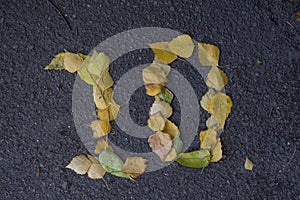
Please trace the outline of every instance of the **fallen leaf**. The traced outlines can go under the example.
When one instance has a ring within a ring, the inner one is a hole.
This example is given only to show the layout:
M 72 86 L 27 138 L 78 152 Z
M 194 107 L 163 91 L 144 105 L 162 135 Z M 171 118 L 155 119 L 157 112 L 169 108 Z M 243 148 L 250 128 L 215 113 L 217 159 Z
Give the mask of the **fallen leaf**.
M 87 173 L 87 172 L 92 164 L 92 163 L 88 158 L 86 155 L 81 155 L 74 157 L 70 163 L 65 167 L 68 168 L 74 171 L 78 174 L 84 175 L 83 174 Z
M 206 124 L 207 128 L 217 127 L 217 130 L 219 126 L 220 128 L 220 125 L 218 121 L 217 121 L 213 115 L 212 115 L 207 119 Z
M 230 112 L 231 112 L 232 102 L 231 98 L 225 94 L 220 92 L 219 92 L 213 96 L 209 102 L 209 111 L 220 124 L 222 129 L 224 129 L 225 122 Z
M 102 91 L 97 87 L 99 86 L 93 86 L 93 93 L 94 101 L 96 105 L 97 108 L 101 110 L 104 109 L 108 108 L 111 103 L 113 94 L 113 90 L 111 88 L 105 89 L 107 90 Z
M 180 137 L 179 138 L 179 134 L 173 139 L 173 143 L 172 147 L 176 150 L 177 154 L 181 153 L 183 147 L 183 143 Z
M 172 147 L 170 151 L 165 158 L 164 162 L 165 161 L 166 162 L 170 162 L 176 159 L 177 158 L 177 154 L 176 149 Z
M 88 159 L 92 162 L 92 164 L 89 169 L 87 173 L 89 178 L 95 179 L 99 179 L 103 178 L 106 172 L 104 168 L 101 165 L 99 161 L 99 160 L 94 157 L 90 155 L 87 155 Z
M 99 109 L 97 110 L 97 114 L 98 118 L 102 121 L 110 121 L 110 117 L 109 108 L 104 108 L 106 109 Z
M 153 61 L 153 64 L 158 65 L 156 66 L 160 67 L 160 69 L 164 72 L 167 77 L 169 73 L 170 73 L 171 69 L 171 67 L 169 65 L 165 64 L 162 63 L 157 61 Z
M 218 47 L 214 45 L 210 44 L 202 43 L 198 43 L 198 58 L 200 63 L 204 66 L 218 66 L 219 59 L 220 53 L 220 51 Z
M 179 158 L 176 161 L 180 164 L 187 167 L 198 168 L 203 168 L 207 166 L 208 166 L 210 158 L 210 154 L 208 150 L 199 150 L 191 152 L 181 154 Z
M 169 118 L 171 116 L 173 111 L 172 112 L 172 107 L 167 102 L 160 100 L 160 98 L 156 96 L 155 95 L 155 100 L 150 109 L 150 115 L 154 115 L 155 113 L 160 112 L 165 118 Z
M 98 79 L 98 75 L 91 74 L 88 70 L 88 64 L 91 57 L 89 55 L 84 61 L 80 70 L 77 71 L 77 73 L 80 77 L 82 80 L 91 85 L 97 85 L 97 84 L 96 80 Z
M 165 117 L 162 116 L 160 112 L 158 112 L 154 114 L 150 116 L 151 117 L 147 120 L 148 126 L 148 127 L 154 131 L 160 131 L 164 129 L 165 125 L 165 121 L 166 121 Z
M 67 51 L 64 55 L 64 67 L 68 72 L 73 73 L 78 71 L 81 67 L 83 63 L 83 58 L 81 57 L 77 54 L 72 53 L 68 52 Z
M 176 55 L 173 53 L 171 51 L 168 46 L 168 42 L 159 42 L 157 43 L 153 43 L 149 44 L 152 50 L 155 55 L 155 56 L 161 63 L 168 64 L 172 63 L 173 61 L 177 59 L 177 55 Z
M 183 34 L 171 40 L 168 44 L 168 46 L 172 53 L 173 53 L 181 57 L 186 58 L 190 57 L 192 54 L 194 50 L 194 44 L 191 37 L 189 35 L 185 34 Z
M 227 85 L 228 81 L 226 74 L 221 70 L 217 67 L 212 67 L 207 76 L 206 83 L 207 86 L 215 89 L 219 91 L 222 89 Z
M 59 53 L 56 55 L 55 56 L 52 60 L 49 65 L 44 68 L 46 70 L 64 70 L 64 60 L 65 52 L 60 52 L 62 53 Z
M 116 119 L 118 115 L 120 109 L 120 105 L 115 102 L 113 98 L 112 97 L 110 104 L 109 108 L 108 106 L 109 112 L 109 120 L 111 121 Z
M 246 158 L 244 165 L 245 169 L 248 170 L 252 170 L 254 165 L 252 161 L 247 157 Z
M 96 52 L 98 51 L 94 50 L 93 53 L 88 62 L 87 69 L 89 72 L 90 73 L 94 75 L 99 76 L 109 67 L 110 61 L 110 57 L 106 55 L 106 54 L 102 52 L 98 53 Z
M 211 151 L 211 158 L 209 162 L 218 162 L 222 157 L 222 147 L 220 138 L 219 137 L 216 144 Z
M 141 157 L 127 157 L 127 158 L 122 168 L 123 173 L 124 172 L 133 178 L 135 178 L 139 176 L 144 173 L 147 167 L 146 162 L 147 164 L 147 160 Z
M 208 111 L 209 109 L 208 104 L 210 100 L 216 93 L 213 89 L 209 89 L 204 96 L 202 96 L 200 103 L 201 107 L 205 110 Z
M 122 167 L 124 163 L 120 157 L 116 154 L 111 151 L 107 150 L 103 150 L 99 155 L 99 161 L 105 170 L 110 173 L 115 172 L 120 172 L 122 171 Z
M 170 151 L 172 147 L 172 140 L 170 135 L 169 134 L 158 131 L 153 135 L 150 136 L 148 140 L 149 145 L 154 153 L 156 153 L 160 158 L 163 161 L 167 155 Z
M 96 79 L 97 85 L 101 90 L 102 91 L 103 91 L 113 86 L 114 82 L 109 72 L 109 68 L 106 68 L 101 74 L 97 80 Z
M 162 69 L 160 66 L 155 63 L 153 63 L 147 67 L 143 69 L 142 73 L 143 79 L 146 84 L 163 84 L 167 82 L 168 81 L 166 71 L 166 69 Z
M 154 96 L 160 93 L 163 87 L 162 85 L 158 84 L 147 84 L 145 85 L 146 93 L 146 94 L 150 96 Z
M 208 129 L 204 131 L 201 131 L 200 134 L 200 147 L 203 149 L 211 149 L 217 142 L 217 133 L 215 129 L 217 128 L 213 127 Z
M 92 128 L 93 132 L 93 137 L 95 138 L 99 138 L 104 136 L 110 133 L 111 129 L 111 125 L 110 125 L 109 121 L 96 120 L 92 122 L 87 125 L 90 126 Z
M 167 133 L 173 138 L 175 138 L 178 134 L 179 136 L 179 130 L 177 126 L 172 122 L 170 120 L 166 119 L 165 121 L 165 125 L 162 131 L 162 132 Z
M 160 92 L 160 93 L 157 94 L 160 99 L 165 101 L 170 104 L 171 104 L 172 101 L 174 96 L 172 92 L 168 89 L 164 87 L 163 87 Z
M 96 147 L 94 151 L 94 153 L 99 154 L 104 150 L 108 150 L 109 151 L 114 152 L 113 148 L 108 144 L 106 140 L 102 139 L 101 139 L 97 142 Z

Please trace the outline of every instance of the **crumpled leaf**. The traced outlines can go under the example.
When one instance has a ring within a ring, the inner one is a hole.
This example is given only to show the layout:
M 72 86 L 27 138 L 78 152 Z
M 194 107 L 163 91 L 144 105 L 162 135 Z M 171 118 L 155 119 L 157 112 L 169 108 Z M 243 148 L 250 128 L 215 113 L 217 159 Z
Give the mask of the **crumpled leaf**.
M 218 162 L 222 157 L 222 147 L 220 138 L 219 137 L 216 144 L 211 151 L 211 158 L 209 162 Z
M 60 52 L 62 53 L 59 53 L 56 55 L 55 56 L 52 60 L 49 65 L 48 65 L 43 69 L 48 70 L 64 70 L 64 60 L 65 52 Z
M 212 67 L 207 76 L 206 84 L 207 86 L 215 89 L 219 91 L 222 89 L 227 85 L 228 81 L 226 74 L 221 70 L 217 67 Z
M 108 106 L 109 114 L 109 120 L 111 121 L 116 119 L 118 115 L 120 109 L 120 105 L 115 102 L 113 98 L 112 97 L 110 104 L 109 108 Z
M 220 53 L 220 51 L 218 47 L 214 45 L 210 44 L 202 43 L 198 43 L 198 58 L 200 63 L 204 66 L 218 66 L 219 59 Z
M 217 131 L 219 126 L 220 128 L 220 125 L 218 121 L 217 121 L 213 115 L 212 115 L 207 119 L 206 124 L 207 128 L 217 127 Z
M 147 84 L 145 85 L 146 93 L 146 94 L 150 96 L 154 96 L 160 93 L 163 87 L 162 85 L 158 84 Z
M 198 168 L 203 168 L 207 166 L 208 166 L 210 158 L 210 154 L 208 150 L 199 150 L 191 152 L 181 154 L 179 158 L 176 161 L 180 164 L 187 167 Z
M 162 132 L 167 133 L 173 138 L 175 138 L 178 134 L 179 136 L 179 130 L 177 126 L 171 121 L 167 119 L 165 121 L 165 125 Z
M 168 81 L 167 76 L 168 75 L 167 70 L 169 69 L 166 69 L 171 67 L 167 65 L 163 65 L 161 66 L 156 63 L 153 63 L 147 67 L 143 69 L 142 73 L 143 79 L 146 84 L 163 84 L 167 82 Z M 166 67 L 167 66 L 169 67 Z
M 209 102 L 209 111 L 220 124 L 222 129 L 224 129 L 225 122 L 230 112 L 231 112 L 232 102 L 231 98 L 225 94 L 220 92 L 219 92 L 213 96 Z
M 210 100 L 216 93 L 213 89 L 209 89 L 201 99 L 200 104 L 203 109 L 207 111 L 209 110 L 208 104 Z
M 106 170 L 106 171 L 110 173 L 115 172 L 122 171 L 122 167 L 124 163 L 120 157 L 111 151 L 107 150 L 103 150 L 99 155 L 99 161 L 101 164 Z
M 171 104 L 172 101 L 174 96 L 172 92 L 168 89 L 164 87 L 161 89 L 161 92 L 157 94 L 160 99 L 165 101 L 170 104 Z
M 141 157 L 127 157 L 127 158 L 122 168 L 122 171 L 129 175 L 130 177 L 135 178 L 139 176 L 144 173 L 147 167 L 146 162 L 147 164 L 147 160 Z
M 111 88 L 106 89 L 108 90 L 101 91 L 97 86 L 93 86 L 93 93 L 94 101 L 95 103 L 97 108 L 101 110 L 104 109 L 108 108 L 112 101 L 113 91 Z
M 155 100 L 150 109 L 150 115 L 154 115 L 155 113 L 160 112 L 165 118 L 169 118 L 172 114 L 173 111 L 171 106 L 167 102 L 160 100 L 160 98 L 156 96 L 155 95 Z
M 217 136 L 216 127 L 213 127 L 208 129 L 204 131 L 201 131 L 200 134 L 200 145 L 202 149 L 211 149 L 217 142 Z
M 89 169 L 87 173 L 89 178 L 95 179 L 99 179 L 103 178 L 106 172 L 105 170 L 100 163 L 99 160 L 92 156 L 91 155 L 87 155 L 88 159 L 92 162 L 92 164 Z
M 96 120 L 92 122 L 87 125 L 90 126 L 92 128 L 93 132 L 93 137 L 95 138 L 99 138 L 104 136 L 110 133 L 111 129 L 111 123 L 110 125 L 109 121 Z
M 149 44 L 152 50 L 155 55 L 155 56 L 161 63 L 168 64 L 172 63 L 173 61 L 177 59 L 177 55 L 176 55 L 173 53 L 171 51 L 168 46 L 168 42 L 159 42 L 157 43 L 153 43 Z
M 97 83 L 98 88 L 100 88 L 102 92 L 103 91 L 113 86 L 114 82 L 109 72 L 109 68 L 106 68 L 101 74 L 96 81 Z
M 183 143 L 179 135 L 179 134 L 173 139 L 173 144 L 172 146 L 176 151 L 178 155 L 182 150 L 183 146 Z
M 252 161 L 247 157 L 246 158 L 244 165 L 245 169 L 248 170 L 252 170 L 254 165 Z
M 190 57 L 192 54 L 194 50 L 194 44 L 191 37 L 189 35 L 185 34 L 183 34 L 171 40 L 168 44 L 168 46 L 172 53 L 173 53 L 181 57 L 186 58 Z
M 154 114 L 150 116 L 151 117 L 147 120 L 148 126 L 148 127 L 154 131 L 160 131 L 164 129 L 165 125 L 166 118 L 162 116 L 160 112 L 158 112 Z
M 83 58 L 81 57 L 77 54 L 72 53 L 68 52 L 65 52 L 64 57 L 64 67 L 68 72 L 73 73 L 77 71 L 81 68 L 83 62 Z
M 104 150 L 108 150 L 109 151 L 114 152 L 113 148 L 108 144 L 106 140 L 102 139 L 101 139 L 97 142 L 96 147 L 94 151 L 94 153 L 99 154 Z
M 172 147 L 172 140 L 170 135 L 169 134 L 158 131 L 153 135 L 150 136 L 148 140 L 149 145 L 154 153 L 156 153 L 160 158 L 163 161 L 167 155 L 170 151 Z
M 172 147 L 170 151 L 165 158 L 164 162 L 165 161 L 166 162 L 170 162 L 176 159 L 177 158 L 177 154 L 176 149 Z

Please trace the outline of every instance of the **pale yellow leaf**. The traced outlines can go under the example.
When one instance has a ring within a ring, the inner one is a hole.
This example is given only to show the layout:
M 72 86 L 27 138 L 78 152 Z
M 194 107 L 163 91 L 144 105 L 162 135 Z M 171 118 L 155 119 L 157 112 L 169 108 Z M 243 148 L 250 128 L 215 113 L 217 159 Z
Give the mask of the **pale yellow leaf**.
M 155 54 L 155 58 L 157 58 L 161 63 L 168 64 L 172 63 L 173 61 L 177 59 L 177 55 L 171 52 L 168 46 L 168 42 L 159 42 L 157 43 L 153 43 L 149 44 L 149 45 L 154 53 Z
M 212 128 L 210 128 L 206 130 L 200 132 L 200 145 L 202 149 L 211 149 L 217 142 L 217 133 L 215 129 L 217 128 L 214 127 Z
M 194 50 L 194 44 L 191 37 L 189 35 L 185 34 L 183 34 L 173 39 L 169 42 L 168 46 L 172 53 L 173 53 L 181 57 L 186 58 L 190 57 L 192 54 Z
M 226 74 L 221 70 L 217 67 L 212 67 L 207 76 L 206 83 L 206 84 L 208 87 L 213 88 L 219 91 L 222 89 L 227 85 L 228 81 Z
M 64 55 L 64 67 L 68 72 L 73 73 L 79 70 L 81 67 L 83 63 L 83 58 L 81 57 L 77 54 L 72 53 L 68 52 L 67 51 Z
M 166 157 L 164 161 L 169 162 L 170 162 L 177 158 L 177 153 L 175 149 L 176 148 L 172 148 Z
M 214 45 L 210 44 L 202 43 L 198 43 L 198 58 L 200 63 L 204 66 L 218 66 L 219 59 L 220 53 L 220 51 L 218 47 Z
M 113 98 L 111 100 L 110 106 L 108 107 L 109 109 L 109 120 L 112 121 L 116 119 L 118 115 L 120 109 L 120 105 L 115 102 Z
M 167 119 L 166 121 L 165 119 L 165 125 L 163 130 L 162 131 L 162 132 L 167 133 L 172 137 L 173 140 L 178 134 L 179 136 L 179 130 L 178 128 L 174 123 Z
M 98 86 L 101 90 L 102 91 L 103 91 L 113 86 L 114 82 L 109 72 L 109 68 L 106 68 L 101 74 L 97 80 L 97 82 L 96 80 Z
M 142 73 L 143 79 L 146 84 L 163 84 L 167 82 L 168 81 L 167 76 L 165 69 L 162 69 L 161 67 L 154 63 L 153 63 L 147 67 L 143 69 Z
M 160 158 L 163 161 L 170 151 L 172 147 L 172 139 L 170 135 L 169 134 L 158 131 L 153 135 L 150 136 L 148 140 L 149 145 L 154 153 L 156 153 Z
M 74 171 L 78 174 L 84 175 L 83 174 L 87 173 L 87 172 L 92 164 L 92 163 L 88 158 L 86 155 L 81 155 L 74 157 L 70 163 L 65 167 L 68 168 Z
M 88 173 L 88 177 L 92 179 L 99 179 L 103 178 L 106 172 L 105 170 L 100 163 L 93 163 L 89 169 L 87 173 Z
M 102 139 L 101 139 L 97 142 L 96 147 L 94 151 L 94 153 L 99 154 L 104 150 L 108 150 L 109 151 L 114 152 L 113 148 L 108 144 L 106 140 Z
M 110 125 L 109 121 L 96 120 L 88 124 L 92 129 L 93 131 L 93 137 L 95 138 L 99 138 L 104 136 L 110 133 L 111 129 L 111 125 Z
M 155 113 L 160 112 L 165 118 L 169 118 L 172 114 L 173 111 L 171 105 L 166 102 L 160 99 L 159 97 L 155 96 L 155 100 L 150 109 L 150 115 L 154 115 Z
M 208 105 L 208 104 L 210 100 L 216 93 L 213 89 L 209 89 L 203 97 L 202 95 L 202 98 L 200 102 L 201 107 L 205 110 L 207 111 L 209 110 Z
M 146 93 L 146 94 L 150 96 L 154 96 L 160 93 L 163 87 L 162 85 L 158 84 L 147 84 L 145 85 Z
M 158 112 L 154 114 L 150 116 L 151 117 L 147 120 L 148 126 L 148 127 L 154 131 L 160 131 L 164 129 L 165 125 L 166 118 L 162 116 L 160 112 Z
M 87 69 L 89 73 L 94 75 L 99 76 L 109 67 L 110 61 L 110 57 L 108 56 L 104 53 L 103 52 L 97 53 L 96 50 L 94 50 L 92 55 L 89 60 L 87 65 Z
M 254 165 L 252 161 L 247 157 L 246 158 L 244 165 L 245 169 L 248 170 L 252 170 Z
M 127 157 L 127 158 L 122 168 L 123 173 L 124 172 L 133 178 L 135 178 L 140 175 L 144 173 L 147 167 L 146 162 L 147 164 L 147 160 L 141 157 Z
M 218 121 L 217 121 L 213 115 L 212 115 L 207 119 L 206 124 L 207 128 L 218 127 L 220 127 L 220 125 Z
M 218 162 L 222 157 L 222 147 L 220 138 L 219 137 L 216 144 L 211 151 L 211 158 L 209 162 Z
M 93 93 L 94 101 L 95 103 L 97 108 L 101 110 L 104 109 L 108 108 L 108 107 L 111 103 L 113 94 L 113 90 L 110 88 L 107 89 L 103 91 L 100 90 L 99 87 L 95 86 L 93 86 Z

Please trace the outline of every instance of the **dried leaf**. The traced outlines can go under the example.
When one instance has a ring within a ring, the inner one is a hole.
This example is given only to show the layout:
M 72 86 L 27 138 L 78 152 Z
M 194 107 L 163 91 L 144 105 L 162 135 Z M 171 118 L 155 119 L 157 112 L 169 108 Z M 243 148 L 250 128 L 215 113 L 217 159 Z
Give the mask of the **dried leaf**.
M 154 96 L 160 93 L 163 87 L 162 85 L 158 84 L 147 84 L 145 85 L 146 93 L 146 94 L 150 96 Z
M 97 75 L 92 74 L 88 71 L 88 67 L 89 61 L 91 57 L 89 55 L 84 61 L 80 70 L 77 71 L 77 73 L 80 77 L 82 80 L 91 85 L 97 85 L 96 79 L 97 80 L 99 76 Z
M 96 52 L 98 51 L 94 50 L 92 56 L 91 56 L 89 61 L 88 62 L 87 69 L 89 72 L 90 73 L 94 75 L 99 76 L 109 67 L 110 61 L 110 57 L 106 55 L 106 54 L 102 52 L 98 53 Z
M 147 67 L 143 69 L 142 73 L 143 79 L 146 84 L 163 84 L 167 82 L 168 80 L 167 78 L 166 69 L 162 68 L 157 64 L 155 63 L 153 63 Z
M 223 93 L 219 92 L 217 94 L 213 96 L 209 102 L 209 111 L 220 124 L 222 129 L 224 129 L 224 127 L 226 119 L 231 111 L 232 103 L 232 101 L 230 97 Z
M 162 63 L 166 64 L 170 64 L 171 63 L 175 60 L 177 59 L 177 55 L 171 52 L 168 46 L 168 42 L 160 42 L 156 43 L 153 43 L 149 44 L 149 45 L 154 53 L 156 58 Z
M 254 165 L 252 161 L 247 157 L 246 158 L 244 165 L 245 169 L 248 170 L 252 170 Z
M 217 127 L 217 131 L 219 126 L 220 128 L 220 125 L 218 121 L 217 121 L 213 115 L 212 115 L 207 119 L 206 124 L 207 128 Z
M 151 115 L 147 122 L 148 123 L 148 127 L 154 131 L 160 131 L 164 129 L 165 125 L 165 121 L 166 121 L 165 117 L 162 116 L 160 112 L 158 112 L 153 115 Z
M 219 137 L 216 144 L 211 151 L 211 158 L 209 162 L 218 162 L 222 157 L 222 147 L 220 138 Z
M 172 140 L 170 135 L 166 133 L 160 132 L 161 131 L 157 132 L 153 135 L 150 136 L 148 140 L 149 145 L 154 153 L 156 153 L 160 158 L 163 161 L 167 155 L 170 151 L 172 147 Z
M 177 153 L 175 148 L 171 148 L 171 149 L 167 156 L 166 156 L 164 161 L 166 162 L 170 162 L 176 159 L 177 157 Z
M 109 111 L 109 120 L 111 121 L 116 119 L 118 115 L 120 109 L 120 105 L 115 102 L 113 98 L 111 100 L 110 106 L 108 107 Z
M 60 52 L 62 53 L 59 53 L 56 55 L 55 56 L 52 60 L 49 65 L 45 67 L 45 70 L 63 70 L 64 68 L 64 60 L 65 52 Z
M 179 136 L 178 134 L 173 140 L 173 144 L 172 147 L 176 150 L 177 154 L 181 153 L 183 147 L 183 143 L 180 137 Z
M 95 138 L 99 138 L 104 136 L 108 134 L 108 132 L 109 134 L 111 130 L 111 126 L 109 122 L 109 121 L 96 120 L 92 122 L 87 125 L 90 126 L 92 128 L 93 132 L 93 137 Z
M 167 103 L 171 104 L 172 100 L 173 100 L 173 96 L 174 96 L 172 92 L 168 89 L 164 87 L 160 90 L 162 91 L 158 94 L 158 97 L 162 100 L 166 101 Z
M 94 153 L 99 154 L 104 150 L 108 150 L 109 151 L 114 152 L 113 148 L 108 144 L 106 140 L 102 139 L 101 139 L 97 142 L 96 147 L 94 151 Z
M 78 174 L 84 175 L 83 174 L 87 173 L 87 172 L 92 164 L 92 163 L 88 158 L 86 155 L 81 155 L 74 157 L 70 163 L 65 167 L 68 168 L 74 171 Z
M 101 110 L 104 109 L 108 108 L 112 101 L 113 91 L 111 88 L 106 89 L 108 90 L 102 91 L 96 86 L 93 86 L 93 93 L 94 101 L 96 105 L 97 108 Z
M 213 89 L 209 89 L 203 97 L 202 95 L 202 98 L 200 102 L 201 107 L 205 110 L 207 111 L 209 110 L 208 105 L 208 104 L 210 100 L 216 93 Z
M 103 91 L 113 86 L 114 82 L 109 72 L 109 68 L 106 68 L 99 77 L 96 82 L 97 82 L 97 86 L 102 90 L 100 91 Z
M 190 57 L 192 54 L 194 50 L 194 44 L 191 37 L 189 35 L 185 34 L 183 34 L 173 39 L 169 42 L 168 46 L 172 53 L 173 53 L 181 57 L 186 58 Z
M 218 66 L 219 59 L 220 53 L 220 51 L 218 47 L 214 45 L 210 44 L 200 43 L 198 43 L 198 58 L 200 63 L 204 66 Z
M 104 168 L 101 165 L 99 161 L 99 160 L 94 157 L 90 155 L 87 155 L 88 159 L 92 162 L 92 164 L 87 173 L 88 173 L 88 177 L 94 179 L 99 179 L 103 178 L 106 172 Z
M 165 125 L 162 132 L 167 133 L 173 138 L 174 138 L 179 135 L 179 130 L 178 128 L 174 123 L 167 119 L 166 121 L 165 119 Z
M 147 161 L 147 160 L 141 157 L 128 157 L 125 162 L 122 168 L 123 173 L 124 172 L 133 178 L 135 178 L 139 176 L 144 173 L 147 167 L 146 163 Z
M 181 154 L 179 158 L 176 161 L 180 164 L 187 167 L 198 168 L 203 168 L 207 166 L 208 166 L 210 158 L 210 154 L 208 150 L 199 150 L 191 152 Z
M 97 110 L 97 114 L 98 118 L 102 121 L 110 121 L 110 119 L 109 108 L 104 108 L 106 109 L 99 109 Z
M 155 113 L 160 112 L 165 118 L 169 118 L 172 114 L 172 108 L 169 104 L 164 101 L 160 100 L 160 98 L 156 96 L 155 99 L 154 103 L 153 103 L 151 108 L 150 109 L 150 115 L 154 115 Z
M 200 133 L 200 144 L 202 145 L 200 145 L 202 149 L 211 149 L 217 142 L 217 136 L 216 127 L 213 127 L 208 129 L 204 131 L 202 131 Z
M 77 54 L 72 53 L 68 52 L 67 51 L 64 55 L 64 67 L 68 72 L 73 73 L 79 70 L 81 67 L 83 63 L 83 58 L 81 57 Z
M 227 85 L 228 81 L 226 74 L 221 70 L 217 67 L 212 67 L 207 76 L 206 84 L 207 86 L 215 89 L 219 91 L 224 88 L 225 85 Z

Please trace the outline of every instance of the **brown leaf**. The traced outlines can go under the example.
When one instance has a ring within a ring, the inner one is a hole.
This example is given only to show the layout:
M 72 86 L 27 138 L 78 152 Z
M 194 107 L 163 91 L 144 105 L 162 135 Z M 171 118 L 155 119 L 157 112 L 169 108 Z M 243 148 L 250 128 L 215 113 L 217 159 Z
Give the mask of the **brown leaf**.
M 133 178 L 137 178 L 135 177 L 139 176 L 144 173 L 147 167 L 146 162 L 147 164 L 147 160 L 141 157 L 127 157 L 127 158 L 122 168 L 122 171 L 129 175 Z
M 163 161 L 170 151 L 172 147 L 172 139 L 170 135 L 169 134 L 158 131 L 153 135 L 150 136 L 148 140 L 149 145 L 154 153 L 156 153 L 160 158 Z

